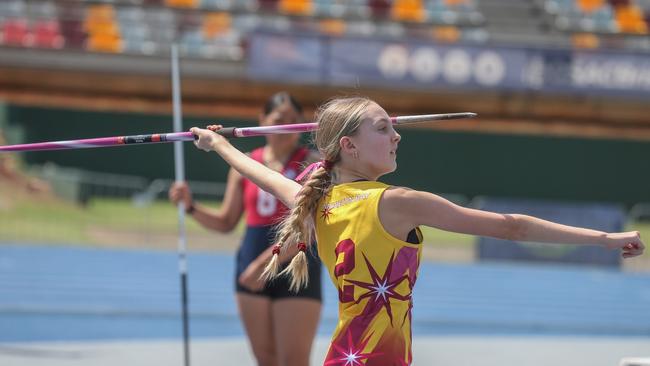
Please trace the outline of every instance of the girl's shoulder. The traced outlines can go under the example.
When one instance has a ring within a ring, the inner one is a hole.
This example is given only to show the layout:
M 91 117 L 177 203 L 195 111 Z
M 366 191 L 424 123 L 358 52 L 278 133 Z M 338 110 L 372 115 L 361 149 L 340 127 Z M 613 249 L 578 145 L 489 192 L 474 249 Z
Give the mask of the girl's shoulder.
M 415 192 L 413 189 L 407 187 L 399 186 L 388 186 L 385 190 L 382 196 L 382 200 L 397 201 L 401 201 L 405 199 L 410 193 Z
M 433 195 L 430 193 L 416 190 L 408 187 L 398 186 L 389 186 L 384 192 L 380 199 L 382 206 L 390 210 L 407 211 L 409 208 L 413 208 L 423 201 L 427 198 L 425 196 Z

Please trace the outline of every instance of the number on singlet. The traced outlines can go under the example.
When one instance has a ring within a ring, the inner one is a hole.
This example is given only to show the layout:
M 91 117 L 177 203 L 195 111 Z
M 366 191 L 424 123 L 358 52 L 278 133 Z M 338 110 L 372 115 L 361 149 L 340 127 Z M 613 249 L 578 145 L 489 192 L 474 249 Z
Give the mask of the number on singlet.
M 335 253 L 337 257 L 335 268 L 335 273 L 336 277 L 346 274 L 348 274 L 354 269 L 355 265 L 355 246 L 354 242 L 350 239 L 345 239 L 337 244 L 335 248 Z
M 336 247 L 335 246 L 336 261 L 334 272 L 337 278 L 342 275 L 348 274 L 353 271 L 355 264 L 355 243 L 349 238 L 338 243 Z M 343 285 L 343 288 L 338 288 L 340 302 L 345 303 L 354 301 L 354 285 Z
M 257 211 L 259 215 L 265 217 L 272 216 L 276 211 L 277 205 L 277 201 L 275 197 L 271 194 L 261 189 L 258 189 L 257 200 Z

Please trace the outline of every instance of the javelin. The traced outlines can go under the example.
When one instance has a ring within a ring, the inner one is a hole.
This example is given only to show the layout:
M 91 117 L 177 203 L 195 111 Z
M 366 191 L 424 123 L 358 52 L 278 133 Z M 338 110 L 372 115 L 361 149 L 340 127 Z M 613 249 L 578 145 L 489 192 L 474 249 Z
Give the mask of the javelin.
M 143 135 L 121 136 L 85 139 L 47 142 L 0 146 L 0 152 L 21 151 L 36 151 L 57 150 L 91 148 L 139 144 L 160 143 L 180 141 L 193 141 L 196 137 L 190 132 L 177 132 L 173 133 L 166 133 Z M 226 137 L 231 138 L 262 136 L 274 134 L 285 134 L 309 132 L 319 128 L 316 122 L 306 123 L 253 127 L 231 127 L 219 129 L 217 133 Z M 446 120 L 471 118 L 475 117 L 476 113 L 465 112 L 456 113 L 421 115 L 391 117 L 391 122 L 395 125 L 402 125 Z

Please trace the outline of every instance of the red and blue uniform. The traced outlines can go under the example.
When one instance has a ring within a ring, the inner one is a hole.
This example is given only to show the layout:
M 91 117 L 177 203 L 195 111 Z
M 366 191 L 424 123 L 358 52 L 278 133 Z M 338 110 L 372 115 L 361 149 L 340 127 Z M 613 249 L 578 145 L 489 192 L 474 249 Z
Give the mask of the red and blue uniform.
M 284 218 L 288 211 L 287 207 L 275 198 L 272 194 L 266 192 L 244 177 L 241 182 L 244 200 L 244 209 L 246 213 L 246 231 L 241 245 L 237 253 L 236 274 L 235 279 L 237 292 L 253 293 L 249 290 L 238 284 L 237 279 L 247 266 L 271 245 L 275 244 L 274 242 L 276 225 Z M 307 287 L 296 293 L 289 291 L 289 280 L 287 276 L 281 276 L 270 283 L 261 291 L 254 293 L 272 298 L 297 297 L 306 297 L 321 300 L 321 267 L 320 262 L 315 251 L 308 253 L 309 275 L 309 283 Z M 299 147 L 291 156 L 283 168 L 282 174 L 290 179 L 294 179 L 302 169 L 309 150 L 304 147 Z M 263 164 L 263 148 L 257 148 L 250 153 L 251 158 Z

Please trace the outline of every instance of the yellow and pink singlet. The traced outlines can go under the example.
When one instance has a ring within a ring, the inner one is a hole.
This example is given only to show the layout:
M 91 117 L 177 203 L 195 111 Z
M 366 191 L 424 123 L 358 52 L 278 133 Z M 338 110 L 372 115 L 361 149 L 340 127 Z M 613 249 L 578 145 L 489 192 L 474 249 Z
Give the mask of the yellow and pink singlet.
M 339 319 L 324 364 L 352 366 L 363 365 L 408 365 L 412 362 L 411 345 L 411 326 L 412 292 L 417 276 L 421 253 L 422 234 L 418 228 L 412 233 L 416 235 L 415 244 L 394 237 L 385 230 L 380 221 L 378 213 L 379 202 L 383 193 L 389 186 L 379 182 L 361 181 L 333 186 L 330 192 L 320 200 L 316 214 L 316 235 L 319 255 L 339 293 Z

